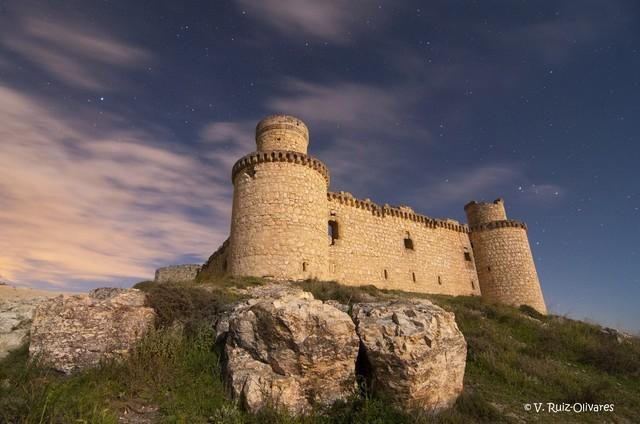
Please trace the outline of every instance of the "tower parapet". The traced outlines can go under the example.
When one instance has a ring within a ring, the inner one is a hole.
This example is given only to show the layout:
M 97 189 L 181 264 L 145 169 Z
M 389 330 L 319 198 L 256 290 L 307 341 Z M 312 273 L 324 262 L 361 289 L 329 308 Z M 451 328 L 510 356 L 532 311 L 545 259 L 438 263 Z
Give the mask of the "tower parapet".
M 475 260 L 482 296 L 488 299 L 518 306 L 525 304 L 531 306 L 543 314 L 547 312 L 530 246 L 527 235 L 527 227 L 523 222 L 508 220 L 502 198 L 490 203 L 483 203 L 471 202 L 464 206 L 470 228 L 470 238 Z
M 256 131 L 256 142 L 258 151 L 269 151 L 276 150 L 300 152 L 306 154 L 309 141 L 309 134 L 307 126 L 298 118 L 288 115 L 272 115 L 263 119 L 257 124 Z
M 479 202 L 472 201 L 465 205 L 464 209 L 466 213 L 469 226 L 472 227 L 491 222 L 507 220 L 504 204 L 504 201 L 501 197 L 490 203 Z

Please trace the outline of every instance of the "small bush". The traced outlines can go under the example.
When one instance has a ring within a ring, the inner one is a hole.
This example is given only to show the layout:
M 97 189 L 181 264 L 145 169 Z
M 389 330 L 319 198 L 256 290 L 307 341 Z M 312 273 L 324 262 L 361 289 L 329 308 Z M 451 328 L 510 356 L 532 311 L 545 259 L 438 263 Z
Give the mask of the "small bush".
M 305 280 L 296 284 L 304 290 L 312 293 L 315 298 L 325 301 L 328 300 L 335 300 L 344 304 L 349 304 L 374 301 L 388 297 L 379 289 L 372 285 L 358 286 L 350 286 L 342 285 L 336 282 L 332 282 L 313 280 Z
M 546 316 L 537 311 L 536 309 L 528 305 L 520 305 L 519 310 L 520 311 L 530 317 L 533 318 L 540 320 L 545 320 Z
M 211 274 L 201 273 L 195 278 L 195 283 L 201 285 L 214 286 L 220 288 L 245 288 L 257 285 L 264 284 L 265 280 L 263 278 L 255 277 L 234 277 L 227 274 Z
M 147 281 L 142 281 L 137 283 L 132 286 L 132 288 L 144 291 L 147 291 L 159 283 L 149 280 L 145 280 Z

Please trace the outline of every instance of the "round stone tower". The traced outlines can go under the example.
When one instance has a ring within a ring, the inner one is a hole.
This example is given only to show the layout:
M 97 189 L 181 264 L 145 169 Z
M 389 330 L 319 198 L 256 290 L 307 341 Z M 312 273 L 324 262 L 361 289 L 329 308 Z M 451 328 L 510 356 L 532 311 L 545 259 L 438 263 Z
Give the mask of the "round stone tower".
M 503 199 L 498 199 L 491 203 L 479 203 L 472 201 L 464 207 L 470 229 L 470 238 L 474 254 L 482 297 L 489 299 L 517 306 L 524 304 L 529 305 L 545 315 L 547 311 L 529 244 L 526 223 L 507 219 Z
M 238 160 L 231 171 L 234 191 L 227 271 L 233 276 L 268 276 L 285 279 L 323 278 L 328 267 L 327 194 L 329 174 L 325 164 L 306 154 L 309 139 L 307 126 L 300 120 L 288 115 L 274 115 L 263 119 L 256 127 L 256 137 L 257 151 Z

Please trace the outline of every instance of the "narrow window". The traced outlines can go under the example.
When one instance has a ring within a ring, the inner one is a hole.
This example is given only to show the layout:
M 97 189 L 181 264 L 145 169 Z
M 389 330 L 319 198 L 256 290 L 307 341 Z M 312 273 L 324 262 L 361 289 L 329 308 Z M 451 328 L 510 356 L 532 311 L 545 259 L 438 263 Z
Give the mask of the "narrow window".
M 490 273 L 491 270 L 491 267 L 489 266 L 488 265 L 487 269 Z
M 223 271 L 227 271 L 228 263 L 227 264 L 227 259 L 225 259 L 223 263 Z
M 308 268 L 308 264 L 307 262 L 303 262 L 302 265 L 303 271 L 306 272 Z
M 415 284 L 416 281 L 416 277 L 415 272 L 412 272 L 412 279 Z
M 472 261 L 471 255 L 470 252 L 466 251 L 464 253 L 464 257 L 466 261 Z
M 414 245 L 409 233 L 408 231 L 406 234 L 406 236 L 404 239 L 404 245 L 405 249 L 412 250 L 414 250 Z
M 438 276 L 438 284 L 441 285 L 442 285 L 442 280 L 441 276 Z
M 335 241 L 340 238 L 339 237 L 339 227 L 337 221 L 333 220 L 329 220 L 331 221 L 328 221 L 328 233 L 330 240 L 330 245 L 335 245 Z
M 472 290 L 475 290 L 475 284 L 474 280 L 471 280 L 471 284 Z
M 384 279 L 387 280 L 388 278 L 388 272 L 385 268 L 384 270 Z

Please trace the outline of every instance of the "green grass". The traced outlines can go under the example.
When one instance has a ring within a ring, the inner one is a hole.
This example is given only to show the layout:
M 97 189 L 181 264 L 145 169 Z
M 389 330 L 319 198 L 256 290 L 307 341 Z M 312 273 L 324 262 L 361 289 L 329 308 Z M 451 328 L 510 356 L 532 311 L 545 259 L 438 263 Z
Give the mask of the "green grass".
M 221 372 L 221 346 L 213 346 L 214 335 L 209 324 L 218 310 L 244 297 L 240 288 L 262 283 L 256 279 L 233 279 L 222 277 L 209 277 L 203 281 L 168 284 L 139 283 L 137 287 L 148 292 L 148 303 L 155 308 L 159 317 L 158 328 L 150 332 L 124 363 L 104 363 L 98 368 L 69 376 L 63 376 L 29 361 L 26 346 L 0 361 L 0 423 L 116 423 L 126 410 L 129 415 L 146 409 L 152 420 L 165 423 L 438 423 L 491 423 L 544 422 L 559 423 L 640 422 L 640 343 L 637 338 L 620 342 L 597 326 L 556 316 L 542 316 L 530 308 L 519 309 L 485 302 L 477 297 L 455 297 L 415 294 L 365 287 L 351 287 L 329 282 L 308 281 L 296 283 L 322 300 L 334 299 L 346 304 L 398 297 L 425 297 L 455 313 L 457 322 L 468 343 L 468 356 L 464 391 L 452 408 L 436 417 L 416 417 L 397 410 L 389 402 L 366 395 L 336 404 L 329 411 L 319 411 L 307 417 L 292 418 L 271 409 L 256 416 L 246 413 L 228 398 Z M 545 413 L 525 412 L 522 405 L 535 402 L 576 403 L 614 403 L 615 413 Z

